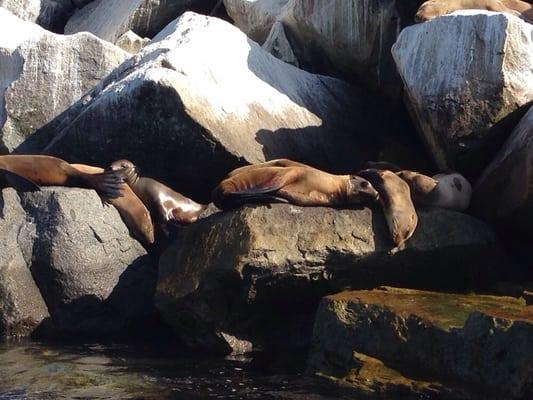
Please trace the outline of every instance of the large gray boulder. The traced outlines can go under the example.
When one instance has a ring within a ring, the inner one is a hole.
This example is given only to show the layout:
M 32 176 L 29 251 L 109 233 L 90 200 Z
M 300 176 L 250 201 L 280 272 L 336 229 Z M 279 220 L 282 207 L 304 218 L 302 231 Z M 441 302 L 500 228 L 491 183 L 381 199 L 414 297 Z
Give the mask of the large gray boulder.
M 55 188 L 42 188 L 39 192 L 17 194 L 12 188 L 4 189 L 1 193 L 2 205 L 0 255 L 0 337 L 35 334 L 44 337 L 68 336 L 72 334 L 90 337 L 121 333 L 131 326 L 143 320 L 154 316 L 153 296 L 157 274 L 154 260 L 138 242 L 130 236 L 116 209 L 103 203 L 94 190 L 59 187 Z
M 32 243 L 36 234 L 35 225 L 27 221 L 25 212 L 21 206 L 19 197 L 13 189 L 5 189 L 0 194 L 0 338 L 23 336 L 27 336 L 49 316 L 48 310 L 39 290 L 33 279 L 30 271 Z
M 52 319 L 51 330 L 64 334 L 73 333 L 90 336 L 118 332 L 137 319 L 149 316 L 153 313 L 152 297 L 157 273 L 152 260 L 141 245 L 131 237 L 115 208 L 104 204 L 94 190 L 63 188 L 44 188 L 38 192 L 21 194 L 21 203 L 29 218 L 35 226 L 36 234 L 32 249 L 31 271 L 49 309 Z
M 418 398 L 453 399 L 530 399 L 533 395 L 533 306 L 526 306 L 525 300 L 507 297 L 449 294 L 405 289 L 386 288 L 372 291 L 346 291 L 323 299 L 318 310 L 314 328 L 313 345 L 309 362 L 310 371 L 352 388 L 357 392 L 376 394 L 388 398 L 399 391 L 416 393 Z
M 473 205 L 473 210 L 482 217 L 496 221 L 504 222 L 533 235 L 533 108 L 532 106 L 515 129 L 501 150 L 485 170 L 474 188 Z
M 478 176 L 500 147 L 516 122 L 520 107 L 533 100 L 533 26 L 513 15 L 475 10 L 458 12 L 407 28 L 403 30 L 392 50 L 400 74 L 404 82 L 408 105 L 431 154 L 440 169 L 455 169 L 474 177 Z
M 68 19 L 75 9 L 71 0 L 0 0 L 0 6 L 8 10 L 23 20 L 32 22 L 38 24 L 44 28 L 61 34 Z M 2 32 L 2 36 L 6 35 Z
M 378 0 L 374 1 L 356 0 L 290 0 L 278 17 L 285 27 L 287 34 L 302 68 L 323 73 L 332 74 L 360 85 L 366 85 L 390 97 L 398 99 L 402 85 L 392 58 L 390 50 L 401 30 L 413 21 L 413 17 L 422 0 Z
M 227 12 L 234 22 L 236 26 L 240 29 L 249 37 L 256 42 L 260 44 L 264 43 L 273 25 L 282 11 L 283 8 L 290 0 L 224 0 L 224 4 Z
M 181 338 L 190 345 L 229 351 L 232 347 L 226 336 L 251 342 L 253 346 L 280 347 L 304 346 L 309 338 L 310 321 L 319 301 L 324 295 L 338 291 L 341 287 L 371 287 L 383 284 L 404 285 L 410 287 L 450 289 L 467 289 L 486 284 L 495 278 L 495 268 L 503 259 L 494 231 L 485 224 L 467 215 L 441 209 L 419 210 L 419 227 L 405 249 L 390 255 L 392 245 L 383 215 L 380 209 L 338 210 L 327 208 L 305 208 L 288 205 L 244 207 L 235 211 L 215 214 L 183 229 L 178 239 L 161 255 L 156 296 L 156 305 Z
M 32 23 L 21 20 L 5 9 L 0 8 L 0 93 L 0 153 L 12 152 L 20 145 L 35 131 L 50 121 L 76 101 L 102 78 L 127 58 L 129 54 L 117 47 L 88 34 L 80 34 L 72 36 L 55 35 Z M 27 151 L 37 151 L 37 148 L 28 148 Z
M 207 13 L 215 6 L 217 0 L 95 0 L 76 12 L 69 20 L 65 28 L 65 33 L 71 34 L 77 32 L 88 31 L 102 39 L 115 43 L 121 35 L 130 30 L 143 37 L 153 37 L 170 22 L 186 11 L 191 10 Z
M 34 136 L 45 137 L 56 135 L 44 152 L 65 158 L 103 165 L 122 157 L 130 158 L 148 174 L 163 180 L 180 191 L 197 198 L 209 199 L 210 191 L 228 171 L 245 163 L 255 163 L 274 158 L 292 158 L 336 172 L 355 170 L 361 162 L 376 156 L 377 142 L 385 130 L 384 123 L 394 119 L 386 110 L 377 106 L 375 99 L 337 79 L 311 74 L 280 61 L 263 50 L 232 25 L 219 19 L 186 12 L 182 17 L 170 24 L 136 55 L 122 65 L 87 96 Z

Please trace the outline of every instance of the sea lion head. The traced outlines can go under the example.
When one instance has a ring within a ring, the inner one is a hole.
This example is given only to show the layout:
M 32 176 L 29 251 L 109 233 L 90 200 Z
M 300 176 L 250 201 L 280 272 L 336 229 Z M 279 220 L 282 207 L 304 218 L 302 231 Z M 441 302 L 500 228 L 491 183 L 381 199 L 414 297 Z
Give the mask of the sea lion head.
M 114 171 L 121 171 L 124 179 L 128 185 L 132 186 L 136 183 L 139 178 L 140 173 L 137 167 L 130 161 L 126 159 L 122 159 L 114 162 L 108 168 Z
M 371 201 L 375 201 L 379 199 L 379 194 L 369 181 L 359 176 L 355 175 L 351 175 L 349 178 L 347 190 L 347 200 L 349 204 L 359 204 Z
M 433 0 L 429 0 L 422 4 L 418 10 L 415 16 L 415 22 L 419 23 L 428 21 L 442 15 L 448 14 L 449 11 L 445 3 L 443 2 Z

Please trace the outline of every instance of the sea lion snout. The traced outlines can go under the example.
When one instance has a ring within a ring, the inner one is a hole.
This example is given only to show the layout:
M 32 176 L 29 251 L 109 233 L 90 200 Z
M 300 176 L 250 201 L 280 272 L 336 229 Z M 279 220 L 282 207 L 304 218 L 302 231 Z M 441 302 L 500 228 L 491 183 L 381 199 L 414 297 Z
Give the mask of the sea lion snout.
M 379 199 L 379 193 L 372 185 L 369 181 L 357 175 L 352 175 L 354 176 L 350 176 L 350 186 L 348 192 L 348 197 L 349 203 L 361 203 L 369 201 L 375 201 Z

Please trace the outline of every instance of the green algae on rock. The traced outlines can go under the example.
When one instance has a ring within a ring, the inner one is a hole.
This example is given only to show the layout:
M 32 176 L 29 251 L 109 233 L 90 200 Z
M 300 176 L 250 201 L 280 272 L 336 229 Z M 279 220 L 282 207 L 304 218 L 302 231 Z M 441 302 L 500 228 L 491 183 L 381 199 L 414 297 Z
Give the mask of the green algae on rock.
M 489 398 L 526 399 L 533 395 L 533 307 L 527 306 L 524 299 L 483 295 L 464 295 L 404 289 L 383 288 L 379 290 L 363 291 L 346 291 L 323 299 L 316 317 L 313 338 L 313 348 L 309 362 L 310 371 L 351 386 L 360 391 L 360 383 L 352 376 L 361 377 L 359 363 L 366 363 L 365 356 L 375 358 L 405 377 L 407 381 L 424 381 L 438 382 L 432 387 L 441 395 L 444 390 L 451 391 L 455 397 L 465 398 L 464 389 L 469 393 L 468 398 L 479 395 Z M 365 390 L 370 385 L 376 392 L 397 389 L 397 385 L 378 384 L 383 377 L 380 371 L 375 378 L 375 383 L 363 386 Z M 423 393 L 426 384 L 418 382 L 413 386 Z M 354 353 L 363 353 L 362 357 Z

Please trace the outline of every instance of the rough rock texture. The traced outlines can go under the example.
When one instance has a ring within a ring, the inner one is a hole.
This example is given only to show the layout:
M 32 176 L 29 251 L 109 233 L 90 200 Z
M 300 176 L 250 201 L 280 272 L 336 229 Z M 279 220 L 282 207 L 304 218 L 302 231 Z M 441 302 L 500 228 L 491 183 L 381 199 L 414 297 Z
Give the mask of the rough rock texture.
M 401 29 L 412 22 L 415 11 L 422 2 L 421 0 L 349 0 L 290 0 L 279 17 L 282 22 L 301 66 L 308 70 L 337 75 L 352 82 L 368 86 L 392 97 L 399 98 L 401 81 L 397 73 L 390 51 Z
M 285 31 L 283 26 L 280 22 L 276 22 L 273 26 L 267 38 L 262 46 L 263 49 L 271 54 L 277 58 L 296 67 L 300 66 L 299 65 L 298 61 L 292 49 L 291 45 L 286 36 Z
M 1 233 L 0 284 L 0 335 L 25 335 L 35 332 L 42 336 L 70 335 L 96 336 L 122 332 L 131 325 L 144 318 L 151 317 L 155 311 L 153 301 L 157 272 L 153 260 L 142 246 L 130 236 L 118 213 L 112 206 L 104 205 L 98 195 L 93 190 L 65 188 L 43 188 L 38 192 L 17 194 L 11 189 L 5 189 L 1 192 L 3 201 L 3 216 L 0 220 Z
M 531 107 L 525 116 L 514 130 L 504 146 L 483 173 L 475 187 L 473 201 L 473 210 L 479 215 L 489 219 L 506 222 L 533 235 L 533 107 Z
M 150 41 L 148 38 L 142 38 L 130 30 L 120 36 L 115 43 L 117 46 L 130 53 L 136 53 Z
M 313 347 L 310 359 L 310 370 L 351 384 L 357 389 L 366 355 L 378 359 L 387 365 L 395 366 L 404 374 L 430 380 L 443 380 L 447 382 L 444 386 L 440 384 L 425 388 L 427 398 L 470 398 L 459 394 L 449 385 L 464 385 L 485 399 L 530 399 L 533 393 L 533 307 L 526 305 L 524 300 L 506 297 L 448 294 L 402 289 L 387 288 L 383 290 L 343 292 L 323 299 L 318 310 L 313 335 Z M 374 386 L 374 391 L 384 391 L 387 387 L 376 382 L 371 374 L 367 374 L 363 389 Z M 455 397 L 443 396 L 442 390 L 455 392 Z
M 62 333 L 73 332 L 84 335 L 95 335 L 119 331 L 134 320 L 148 315 L 153 311 L 151 298 L 157 274 L 152 260 L 141 245 L 130 236 L 117 211 L 112 206 L 104 205 L 94 190 L 62 188 L 44 188 L 39 192 L 21 194 L 21 204 L 35 225 L 36 237 L 33 245 L 31 271 L 49 308 L 54 328 Z
M 96 0 L 76 12 L 70 19 L 65 28 L 65 33 L 72 33 L 87 31 L 114 44 L 120 36 L 129 30 L 131 30 L 142 37 L 153 37 L 170 22 L 188 10 L 192 10 L 204 13 L 209 12 L 215 5 L 218 0 Z
M 99 80 L 127 58 L 128 54 L 119 48 L 88 34 L 82 34 L 67 36 L 53 34 L 29 22 L 23 21 L 1 7 L 0 10 L 0 153 L 11 152 L 36 130 L 44 125 L 81 97 L 87 91 L 93 87 Z
M 427 146 L 440 169 L 456 169 L 475 177 L 490 160 L 507 136 L 516 120 L 512 113 L 533 99 L 533 26 L 514 16 L 477 10 L 473 11 L 463 11 L 404 29 L 393 48 L 392 52 L 405 86 L 407 100 Z
M 179 238 L 161 255 L 156 296 L 157 306 L 183 339 L 191 345 L 228 349 L 229 345 L 220 333 L 268 346 L 294 346 L 306 340 L 305 312 L 312 315 L 320 298 L 328 293 L 333 293 L 346 285 L 353 287 L 369 287 L 382 284 L 406 285 L 410 287 L 469 288 L 481 285 L 493 279 L 495 266 L 501 262 L 501 253 L 494 233 L 487 225 L 464 214 L 438 209 L 419 211 L 419 227 L 405 250 L 389 255 L 392 245 L 382 212 L 378 209 L 338 210 L 327 208 L 304 208 L 288 205 L 246 207 L 232 212 L 215 214 L 184 229 Z M 290 325 L 299 335 L 276 332 Z
M 283 8 L 290 0 L 224 0 L 225 7 L 228 14 L 233 20 L 236 26 L 238 27 L 249 37 L 260 44 L 264 43 L 272 27 Z
M 49 316 L 47 308 L 30 272 L 31 254 L 31 244 L 35 236 L 35 225 L 27 222 L 25 213 L 21 206 L 17 193 L 12 189 L 5 189 L 0 194 L 0 338 L 16 336 L 25 336 L 31 333 L 43 320 Z
M 362 162 L 377 155 L 376 142 L 386 130 L 385 124 L 395 119 L 392 115 L 382 118 L 383 110 L 372 97 L 336 79 L 307 73 L 276 59 L 227 22 L 193 13 L 187 13 L 170 24 L 133 58 L 127 61 L 85 98 L 36 135 L 58 135 L 44 151 L 65 158 L 104 165 L 121 157 L 129 158 L 148 174 L 165 181 L 187 195 L 207 201 L 211 190 L 227 172 L 240 165 L 284 157 L 310 163 L 334 172 L 355 170 Z
M 71 0 L 0 0 L 0 6 L 10 11 L 21 19 L 38 24 L 44 28 L 58 33 L 62 33 L 67 20 L 74 11 L 74 7 Z M 4 36 L 5 32 L 0 35 Z

